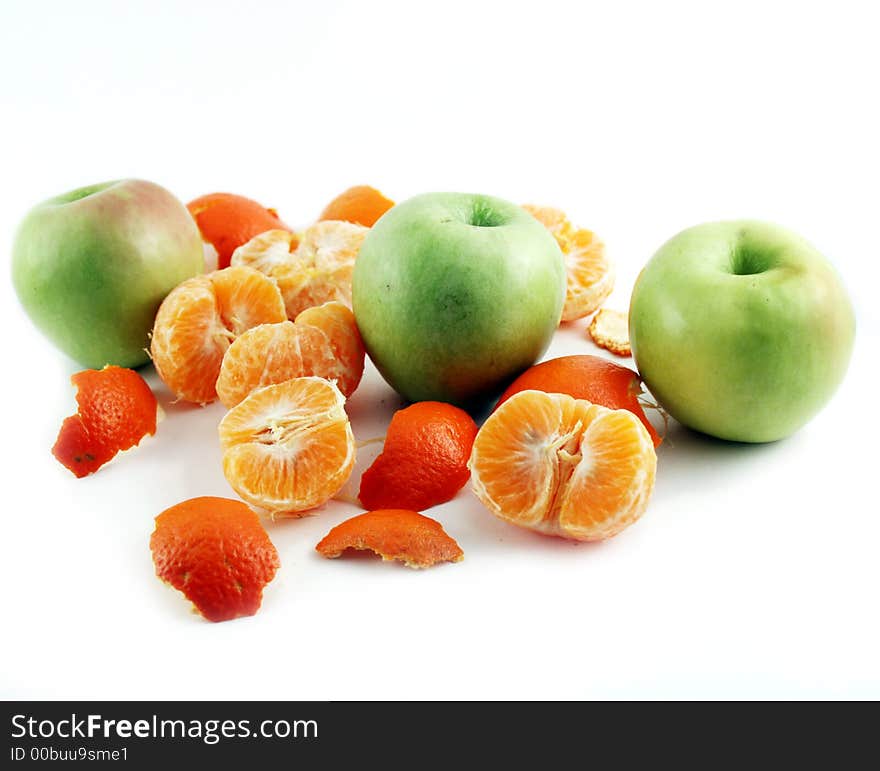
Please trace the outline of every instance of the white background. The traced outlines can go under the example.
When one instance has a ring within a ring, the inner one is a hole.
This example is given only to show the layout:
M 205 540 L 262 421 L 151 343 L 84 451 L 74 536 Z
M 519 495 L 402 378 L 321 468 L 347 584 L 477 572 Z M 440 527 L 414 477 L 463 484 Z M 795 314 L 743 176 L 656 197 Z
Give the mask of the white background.
M 0 14 L 0 238 L 6 263 L 16 223 L 35 202 L 73 187 L 128 175 L 156 180 L 185 200 L 217 189 L 243 193 L 275 207 L 292 224 L 307 224 L 335 194 L 353 183 L 374 184 L 396 199 L 431 190 L 483 191 L 511 199 L 558 205 L 604 238 L 620 272 L 612 306 L 625 309 L 636 272 L 662 242 L 684 227 L 711 219 L 760 216 L 800 230 L 835 261 L 852 292 L 858 315 L 858 342 L 848 377 L 830 406 L 794 438 L 770 446 L 730 446 L 674 428 L 660 451 L 656 494 L 643 520 L 603 545 L 577 546 L 514 529 L 490 516 L 466 489 L 451 503 L 430 511 L 465 548 L 465 562 L 419 572 L 371 559 L 324 561 L 312 551 L 318 539 L 357 509 L 335 503 L 313 517 L 269 526 L 283 564 L 257 617 L 213 626 L 190 612 L 186 601 L 154 577 L 148 545 L 154 515 L 191 495 L 233 495 L 221 474 L 215 430 L 223 408 L 174 408 L 151 374 L 168 414 L 157 435 L 90 478 L 78 481 L 49 455 L 62 418 L 74 409 L 68 376 L 77 369 L 33 330 L 14 298 L 6 265 L 0 285 L 2 316 L 0 570 L 3 616 L 0 656 L 0 696 L 46 698 L 663 698 L 880 697 L 877 365 L 880 180 L 877 23 L 867 3 L 573 3 L 164 3 L 4 2 Z M 376 436 L 398 401 L 372 370 L 349 405 L 358 437 Z M 559 334 L 550 353 L 594 352 L 581 324 Z

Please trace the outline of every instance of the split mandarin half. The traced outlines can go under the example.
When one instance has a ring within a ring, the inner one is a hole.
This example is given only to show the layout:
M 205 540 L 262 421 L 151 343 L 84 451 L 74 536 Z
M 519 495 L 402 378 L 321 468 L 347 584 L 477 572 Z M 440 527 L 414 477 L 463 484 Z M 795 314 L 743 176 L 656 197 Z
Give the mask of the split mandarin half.
M 457 562 L 463 559 L 463 552 L 455 540 L 446 533 L 440 523 L 415 511 L 400 509 L 385 509 L 372 511 L 350 518 L 332 529 L 315 548 L 322 556 L 332 559 L 340 557 L 346 550 L 366 550 L 374 552 L 386 561 L 397 560 L 412 568 L 426 568 L 441 562 Z
M 302 377 L 257 389 L 227 413 L 220 423 L 219 430 L 224 475 L 232 487 L 244 500 L 273 514 L 297 516 L 326 502 L 342 488 L 350 475 L 355 461 L 355 442 L 344 406 L 345 398 L 335 384 L 318 377 Z
M 645 414 L 640 399 L 644 394 L 640 377 L 635 371 L 598 356 L 583 354 L 555 358 L 533 366 L 520 375 L 499 398 L 496 409 L 516 393 L 527 390 L 537 390 L 549 393 L 561 393 L 612 409 L 626 409 L 633 413 L 643 424 L 651 437 L 655 447 L 660 445 L 662 439 Z
M 394 202 L 387 198 L 380 192 L 372 187 L 364 185 L 350 187 L 330 202 L 320 216 L 318 220 L 339 220 L 353 223 L 368 227 L 372 227 L 379 218 L 387 211 L 394 206 Z
M 114 457 L 117 453 L 137 445 L 144 436 L 156 434 L 158 403 L 149 386 L 139 374 L 132 370 L 109 365 L 100 370 L 84 370 L 71 376 L 71 382 L 76 388 L 77 413 L 65 418 L 52 451 L 54 456 L 78 478 L 91 474 Z
M 258 516 L 240 501 L 215 497 L 200 497 L 181 502 L 157 515 L 150 545 L 157 576 L 184 594 L 207 621 L 218 622 L 255 614 L 261 605 L 263 589 L 273 578 L 280 565 L 278 554 Z
M 615 278 L 613 266 L 606 254 L 604 244 L 592 231 L 574 227 L 563 211 L 550 207 L 524 205 L 525 209 L 543 224 L 555 238 L 564 256 L 567 277 L 565 302 L 561 321 L 571 321 L 588 316 L 600 308 L 613 291 Z
M 230 344 L 243 332 L 260 324 L 281 322 L 287 319 L 283 301 L 275 283 L 258 271 L 245 267 L 232 267 L 192 278 L 179 285 L 165 298 L 157 314 L 151 338 L 151 357 L 161 378 L 177 398 L 204 405 L 217 399 L 216 385 L 223 357 Z
M 291 230 L 280 219 L 274 209 L 266 208 L 257 202 L 245 197 L 228 193 L 214 193 L 199 197 L 187 204 L 187 208 L 195 220 L 204 241 L 211 244 L 217 252 L 219 270 L 229 266 L 231 257 L 235 249 L 259 234 L 272 229 Z
M 216 387 L 219 400 L 231 409 L 257 388 L 304 376 L 317 376 L 336 382 L 345 397 L 350 396 L 357 387 L 363 374 L 365 353 L 352 312 L 341 303 L 333 302 L 303 311 L 295 321 L 261 325 L 246 331 L 232 342 L 224 355 Z
M 283 297 L 288 317 L 292 321 L 305 309 L 331 301 L 339 301 L 351 308 L 351 286 L 354 263 L 364 237 L 369 229 L 360 225 L 338 221 L 317 222 L 304 231 L 298 244 L 291 234 L 276 230 L 262 234 L 235 251 L 232 260 L 232 265 L 246 265 L 256 268 L 276 281 Z
M 564 395 L 525 390 L 511 397 L 488 418 L 475 439 L 470 461 L 473 491 L 493 515 L 513 524 L 545 534 L 581 541 L 601 540 L 616 535 L 643 515 L 653 488 L 656 470 L 656 456 L 650 436 L 639 420 L 627 410 L 612 410 Z
M 428 401 L 416 403 L 395 413 L 389 425 L 383 451 L 363 474 L 360 482 L 359 499 L 367 509 L 407 509 L 422 510 L 452 499 L 469 479 L 468 461 L 477 429 L 475 422 L 465 411 L 445 403 Z

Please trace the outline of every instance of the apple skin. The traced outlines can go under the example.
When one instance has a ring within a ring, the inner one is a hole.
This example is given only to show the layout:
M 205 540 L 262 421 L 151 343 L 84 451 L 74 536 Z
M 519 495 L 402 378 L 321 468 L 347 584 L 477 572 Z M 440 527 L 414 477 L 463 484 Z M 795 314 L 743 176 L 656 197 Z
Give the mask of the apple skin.
M 775 224 L 743 220 L 701 224 L 679 233 L 662 246 L 643 269 L 632 291 L 629 322 L 632 351 L 639 372 L 658 402 L 678 421 L 693 429 L 723 439 L 744 442 L 770 442 L 789 436 L 803 426 L 827 403 L 845 375 L 855 339 L 854 309 L 838 274 L 824 256 L 800 236 Z
M 381 217 L 363 241 L 353 273 L 353 310 L 368 353 L 385 380 L 408 401 L 437 400 L 472 409 L 478 409 L 544 353 L 559 323 L 565 294 L 565 266 L 559 247 L 545 227 L 519 206 L 495 197 L 461 193 L 427 193 L 398 204 Z
M 199 231 L 184 205 L 165 189 L 151 182 L 130 179 L 92 185 L 66 193 L 36 205 L 20 224 L 13 246 L 12 277 L 19 300 L 34 323 L 60 350 L 85 367 L 98 368 L 108 364 L 134 368 L 148 362 L 149 334 L 160 302 L 178 283 L 203 271 L 204 263 L 202 243 Z

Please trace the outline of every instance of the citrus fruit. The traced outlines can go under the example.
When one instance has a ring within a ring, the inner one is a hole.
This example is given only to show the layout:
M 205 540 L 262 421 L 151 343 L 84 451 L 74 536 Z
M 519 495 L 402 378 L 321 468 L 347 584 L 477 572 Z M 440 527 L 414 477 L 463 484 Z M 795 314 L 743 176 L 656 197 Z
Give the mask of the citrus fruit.
M 525 390 L 512 396 L 488 418 L 475 439 L 469 464 L 474 493 L 494 515 L 513 524 L 546 534 L 582 541 L 602 540 L 618 533 L 639 518 L 646 508 L 653 487 L 656 469 L 656 456 L 652 440 L 641 422 L 628 410 L 613 410 L 562 394 Z
M 332 301 L 303 310 L 296 318 L 296 324 L 313 327 L 322 331 L 326 336 L 337 364 L 334 376 L 327 379 L 335 379 L 342 393 L 347 397 L 354 393 L 360 382 L 363 373 L 365 356 L 365 348 L 353 314 L 348 307 L 336 301 Z
M 315 548 L 321 555 L 330 559 L 340 557 L 347 549 L 373 551 L 386 561 L 397 560 L 412 568 L 426 568 L 441 562 L 457 562 L 463 559 L 463 552 L 455 540 L 446 534 L 440 523 L 415 511 L 402 509 L 385 509 L 370 511 L 351 518 L 332 529 Z
M 364 350 L 352 312 L 341 303 L 333 302 L 305 310 L 294 322 L 287 321 L 258 326 L 246 331 L 232 342 L 224 355 L 216 385 L 219 400 L 228 408 L 234 407 L 255 389 L 298 377 L 315 375 L 336 382 L 344 396 L 349 397 L 359 384 L 364 368 Z
M 341 489 L 350 475 L 355 459 L 355 442 L 344 407 L 345 399 L 335 384 L 318 377 L 301 377 L 255 390 L 227 413 L 218 426 L 223 455 L 223 471 L 232 488 L 247 502 L 275 514 L 297 515 L 324 503 Z
M 175 288 L 164 300 L 157 314 L 151 338 L 151 357 L 160 377 L 178 398 L 191 402 L 205 404 L 213 401 L 217 396 L 215 387 L 223 356 L 232 341 L 246 330 L 260 324 L 280 322 L 286 319 L 283 300 L 275 283 L 259 272 L 248 267 L 231 267 L 186 280 Z
M 54 456 L 79 478 L 91 474 L 114 457 L 119 452 L 137 445 L 144 436 L 155 434 L 158 408 L 157 400 L 148 385 L 136 371 L 115 366 L 107 366 L 100 370 L 85 370 L 72 375 L 71 382 L 76 388 L 77 414 L 65 418 L 52 451 Z
M 628 315 L 620 311 L 602 308 L 598 311 L 592 320 L 588 328 L 588 332 L 595 344 L 619 356 L 627 357 L 631 355 L 628 327 Z
M 370 227 L 388 210 L 394 206 L 394 202 L 387 198 L 380 192 L 374 188 L 364 185 L 351 187 L 332 200 L 325 208 L 318 220 L 340 220 Z
M 354 263 L 368 228 L 347 222 L 327 221 L 316 223 L 305 230 L 298 245 L 295 236 L 284 231 L 274 230 L 259 235 L 237 250 L 232 257 L 232 265 L 247 265 L 261 271 L 276 281 L 283 297 L 289 320 L 294 320 L 304 309 L 335 300 L 351 307 L 351 286 Z
M 551 207 L 524 205 L 526 209 L 548 229 L 557 241 L 565 259 L 567 278 L 565 301 L 561 321 L 570 321 L 585 317 L 596 311 L 610 295 L 614 286 L 614 273 L 613 266 L 606 256 L 604 244 L 592 231 L 574 227 L 562 211 Z
M 245 197 L 228 193 L 213 193 L 196 198 L 186 206 L 195 220 L 204 241 L 212 245 L 217 253 L 217 268 L 221 269 L 229 266 L 234 250 L 258 234 L 274 229 L 291 230 L 280 219 L 275 210 L 266 208 L 255 201 Z
M 463 410 L 446 403 L 427 401 L 414 404 L 395 413 L 389 425 L 383 451 L 362 475 L 359 494 L 360 502 L 368 509 L 409 509 L 422 510 L 449 500 L 465 485 L 469 476 L 467 464 L 477 427 L 472 418 Z
M 216 497 L 198 497 L 177 504 L 167 509 L 156 517 L 150 545 L 157 576 L 184 594 L 207 621 L 218 622 L 255 614 L 261 605 L 263 588 L 271 581 L 280 565 L 278 554 L 258 516 L 240 501 Z
M 531 367 L 512 382 L 499 399 L 496 409 L 514 394 L 528 389 L 554 393 L 563 393 L 578 399 L 583 399 L 611 409 L 627 409 L 639 418 L 650 435 L 655 446 L 659 446 L 662 439 L 646 417 L 639 399 L 643 393 L 641 379 L 633 370 L 597 356 L 589 355 L 570 355 L 549 360 Z

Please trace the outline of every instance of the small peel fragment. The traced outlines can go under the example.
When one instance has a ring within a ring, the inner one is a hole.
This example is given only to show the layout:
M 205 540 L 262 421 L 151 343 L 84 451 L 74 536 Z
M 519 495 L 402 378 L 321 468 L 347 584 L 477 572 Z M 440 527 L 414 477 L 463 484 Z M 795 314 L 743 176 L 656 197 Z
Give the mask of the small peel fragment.
M 387 561 L 397 560 L 414 569 L 426 568 L 442 562 L 457 562 L 463 559 L 463 552 L 455 540 L 446 533 L 440 523 L 415 511 L 403 509 L 379 509 L 355 516 L 334 527 L 316 546 L 316 550 L 323 556 L 329 559 L 339 558 L 347 549 L 372 551 Z
M 608 309 L 600 309 L 591 322 L 588 328 L 589 335 L 597 345 L 619 356 L 626 357 L 632 356 L 628 330 L 628 315 L 620 311 Z

